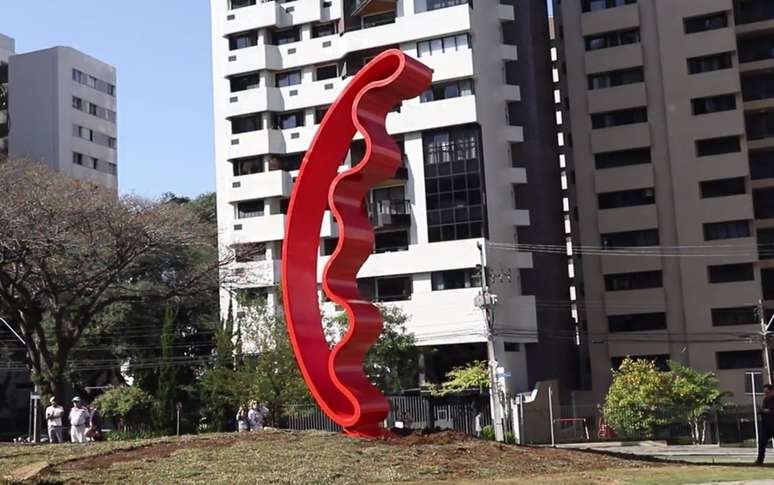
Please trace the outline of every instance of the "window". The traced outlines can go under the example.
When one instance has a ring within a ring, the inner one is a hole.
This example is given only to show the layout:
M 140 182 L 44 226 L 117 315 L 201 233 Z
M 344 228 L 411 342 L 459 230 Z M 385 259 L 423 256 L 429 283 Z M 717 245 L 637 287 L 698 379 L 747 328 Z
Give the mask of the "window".
M 394 23 L 397 15 L 397 12 L 394 10 L 385 12 L 371 15 L 365 15 L 361 17 L 361 25 L 363 29 L 375 27 L 392 23 Z
M 73 108 L 101 119 L 115 123 L 117 119 L 117 115 L 116 112 L 99 106 L 93 103 L 84 100 L 78 97 L 73 96 L 72 101 Z
M 263 172 L 263 157 L 251 157 L 241 159 L 231 160 L 233 171 L 233 175 L 236 177 L 259 173 Z
M 271 45 L 282 45 L 296 42 L 300 41 L 300 31 L 299 27 L 290 28 L 281 30 L 276 30 L 271 32 Z
M 745 372 L 744 380 L 745 386 L 745 394 L 752 395 L 754 389 L 756 395 L 762 395 L 762 389 L 764 384 L 763 379 L 763 374 L 760 372 Z
M 260 77 L 259 73 L 251 73 L 242 75 L 234 76 L 230 78 L 230 84 L 231 92 L 239 92 L 251 89 L 258 88 L 260 85 Z
M 315 124 L 319 125 L 322 121 L 329 108 L 330 107 L 319 107 L 315 109 Z
M 73 81 L 109 95 L 115 97 L 116 92 L 116 86 L 93 76 L 88 75 L 77 69 L 72 69 L 72 77 Z
M 623 357 L 613 357 L 611 360 L 612 370 L 618 370 L 623 362 L 627 357 L 634 360 L 645 360 L 653 362 L 658 370 L 663 371 L 669 371 L 669 364 L 670 356 L 667 354 L 661 354 L 657 355 L 635 355 Z
M 697 140 L 696 143 L 697 156 L 702 157 L 720 155 L 724 154 L 740 152 L 741 148 L 740 140 L 739 136 L 730 136 L 701 140 Z
M 284 87 L 296 85 L 301 84 L 301 70 L 295 70 L 291 71 L 281 72 L 275 73 L 275 83 L 276 87 Z
M 712 198 L 738 195 L 746 193 L 746 182 L 744 177 L 740 177 L 738 178 L 722 179 L 700 182 L 701 196 L 703 198 Z
M 243 288 L 237 290 L 236 298 L 238 303 L 241 305 L 250 306 L 258 304 L 267 300 L 268 296 L 268 288 Z
M 742 77 L 742 93 L 744 101 L 751 101 L 767 99 L 774 97 L 774 73 L 765 72 L 761 73 L 757 73 L 749 76 Z
M 774 218 L 774 188 L 769 188 L 767 189 L 757 189 L 753 191 L 753 201 L 754 211 L 756 219 L 770 219 Z
M 479 150 L 480 133 L 476 125 L 466 125 L 439 130 L 423 132 L 426 197 L 429 241 L 434 242 L 483 237 L 486 232 L 484 201 L 485 197 Z
M 514 352 L 520 352 L 520 343 L 516 342 L 504 342 L 504 351 L 509 353 Z
M 258 41 L 258 31 L 254 29 L 253 31 L 245 32 L 232 35 L 228 37 L 230 50 L 237 50 L 252 47 L 257 45 Z
M 667 324 L 666 313 L 660 312 L 658 313 L 647 313 L 627 315 L 622 315 L 608 316 L 609 331 L 612 333 L 650 331 L 667 330 Z
M 685 34 L 689 34 L 706 31 L 724 28 L 728 27 L 728 17 L 726 12 L 720 12 L 711 14 L 688 18 L 684 19 Z
M 638 68 L 619 70 L 590 75 L 588 77 L 588 85 L 590 90 L 602 89 L 619 86 L 637 83 L 642 83 L 644 80 L 644 72 L 642 66 Z
M 748 140 L 758 140 L 766 138 L 774 137 L 774 113 L 768 112 L 762 112 L 758 113 L 747 114 L 745 117 L 746 131 Z
M 81 165 L 81 167 L 84 163 L 84 158 L 83 154 L 75 152 L 73 154 L 73 163 L 77 165 Z
M 424 41 L 417 42 L 417 53 L 418 57 L 423 57 L 442 54 L 443 53 L 465 50 L 470 48 L 470 38 L 469 34 L 460 34 L 458 35 L 445 37 Z
M 649 230 L 629 231 L 625 232 L 607 233 L 601 235 L 602 245 L 604 249 L 608 249 L 634 247 L 644 247 L 657 246 L 660 244 L 659 239 L 659 233 L 658 229 L 647 229 Z
M 238 244 L 233 246 L 235 257 L 235 262 L 239 263 L 256 262 L 266 260 L 266 255 L 267 249 L 265 243 L 248 243 L 246 244 Z
M 774 58 L 774 35 L 768 34 L 766 35 L 746 38 L 742 38 L 738 41 L 739 63 L 754 62 Z
M 336 248 L 338 244 L 338 238 L 327 238 L 322 240 L 321 247 L 321 255 L 328 256 L 332 255 Z
M 745 307 L 717 308 L 711 309 L 712 326 L 726 326 L 747 325 L 759 323 L 756 313 L 756 308 L 751 306 Z
M 772 3 L 768 0 L 754 0 L 750 1 L 743 1 L 735 2 L 735 20 L 738 25 L 774 19 L 774 3 Z M 760 386 L 758 388 L 760 391 Z
M 461 80 L 436 84 L 426 91 L 420 96 L 420 102 L 424 103 L 434 101 L 471 95 L 473 94 L 473 82 L 470 78 Z
M 774 228 L 769 228 L 765 229 L 758 229 L 757 234 L 757 240 L 759 251 L 759 256 L 761 260 L 770 259 L 774 259 Z
M 591 116 L 593 129 L 601 129 L 639 123 L 643 123 L 648 121 L 647 112 L 647 108 L 634 108 L 609 112 L 592 114 Z
M 313 25 L 312 30 L 312 38 L 316 38 L 333 35 L 337 33 L 337 22 L 328 22 L 330 23 L 318 24 Z
M 751 263 L 742 263 L 740 264 L 730 264 L 709 266 L 708 269 L 709 282 L 714 284 L 721 283 L 725 283 L 745 281 L 750 281 L 755 280 L 753 264 Z
M 637 189 L 613 192 L 602 193 L 598 194 L 598 205 L 600 210 L 629 207 L 655 204 L 655 192 L 653 188 L 647 188 L 645 189 Z
M 117 149 L 117 140 L 116 138 L 100 132 L 84 127 L 77 125 L 73 125 L 73 136 L 87 140 L 99 145 L 113 149 Z
M 595 165 L 597 169 L 606 169 L 633 165 L 648 164 L 652 163 L 651 156 L 651 152 L 650 148 L 640 148 L 634 149 L 610 152 L 600 153 L 594 155 L 595 159 Z
M 291 129 L 301 127 L 303 127 L 305 123 L 304 116 L 304 111 L 295 111 L 297 112 L 283 113 L 274 113 L 274 121 L 273 125 L 274 129 Z
M 774 300 L 774 269 L 761 269 L 761 275 L 763 295 L 763 300 Z M 769 320 L 771 317 L 769 315 Z
M 399 231 L 377 231 L 375 234 L 375 253 L 383 253 L 408 250 L 409 242 L 409 232 L 405 230 Z
M 760 368 L 763 366 L 762 353 L 760 350 L 743 350 L 741 351 L 732 351 L 716 352 L 717 368 L 720 370 Z
M 335 64 L 325 66 L 317 67 L 316 72 L 316 80 L 322 80 L 336 78 L 338 75 L 338 66 Z
M 661 288 L 663 284 L 661 271 L 649 271 L 645 272 L 639 272 L 605 275 L 605 283 L 607 291 L 626 291 L 644 289 Z
M 724 111 L 735 110 L 736 108 L 736 96 L 732 94 L 725 95 L 697 98 L 692 100 L 693 115 L 700 115 Z
M 263 216 L 265 207 L 264 200 L 259 199 L 250 201 L 240 202 L 237 205 L 237 218 L 241 219 L 259 217 Z
M 269 170 L 271 171 L 275 170 L 292 171 L 299 170 L 303 160 L 304 152 L 299 153 L 283 155 L 274 155 L 269 161 Z
M 242 8 L 250 6 L 255 5 L 257 0 L 229 0 L 229 3 L 230 9 L 235 9 Z
M 232 133 L 233 135 L 249 132 L 258 131 L 263 129 L 263 122 L 261 114 L 253 114 L 249 115 L 237 117 L 231 119 Z
M 593 12 L 622 6 L 637 3 L 637 0 L 581 0 L 582 10 L 584 13 L 589 12 Z
M 690 75 L 720 70 L 729 69 L 733 66 L 732 53 L 721 53 L 712 55 L 690 58 L 687 60 L 689 73 Z
M 632 30 L 627 30 L 611 32 L 599 35 L 586 37 L 585 40 L 586 50 L 589 51 L 604 49 L 629 44 L 634 44 L 640 42 L 640 33 L 639 29 L 630 29 Z
M 458 270 L 450 270 L 431 273 L 432 291 L 439 291 L 479 287 L 481 283 L 479 273 L 474 269 L 460 269 Z
M 753 151 L 749 152 L 749 158 L 751 177 L 753 180 L 757 180 L 770 178 L 774 178 L 774 150 L 762 150 L 758 151 Z
M 72 104 L 73 108 L 79 110 L 83 111 L 83 101 L 81 98 L 73 96 L 72 100 Z
M 410 300 L 413 292 L 413 285 L 411 276 L 401 276 L 398 277 L 370 278 L 358 280 L 358 287 L 363 298 L 378 302 L 385 302 Z
M 470 0 L 427 0 L 427 9 L 428 11 L 459 5 L 464 4 L 468 4 Z
M 707 241 L 742 238 L 746 238 L 751 236 L 750 225 L 750 221 L 746 220 L 737 220 L 735 221 L 708 223 L 703 224 L 704 239 Z

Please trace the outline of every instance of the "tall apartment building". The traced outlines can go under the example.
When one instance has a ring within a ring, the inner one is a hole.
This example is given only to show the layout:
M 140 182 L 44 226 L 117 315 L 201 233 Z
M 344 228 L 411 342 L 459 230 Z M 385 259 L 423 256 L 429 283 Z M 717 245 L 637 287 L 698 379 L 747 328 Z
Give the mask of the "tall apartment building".
M 52 168 L 75 178 L 89 181 L 117 191 L 117 126 L 116 71 L 113 67 L 69 47 L 54 47 L 47 49 L 9 56 L 8 68 L 8 154 L 13 157 L 21 157 L 43 162 Z M 0 57 L 3 52 L 0 44 Z
M 774 4 L 769 0 L 713 0 L 691 1 L 651 0 L 558 0 L 554 2 L 558 36 L 565 150 L 575 202 L 573 229 L 580 247 L 582 318 L 587 329 L 595 400 L 602 400 L 610 381 L 611 372 L 625 355 L 647 357 L 662 365 L 670 359 L 719 375 L 722 388 L 745 402 L 746 371 L 761 372 L 763 358 L 755 307 L 759 299 L 774 307 L 774 73 Z
M 483 244 L 490 286 L 500 299 L 495 313 L 496 358 L 510 372 L 509 389 L 523 391 L 537 380 L 560 377 L 568 388 L 574 385 L 575 352 L 569 311 L 539 311 L 538 300 L 567 300 L 566 259 L 517 251 L 516 243 L 563 243 L 561 203 L 549 63 L 546 6 L 535 2 L 475 2 L 475 8 L 465 0 L 299 0 L 291 1 L 211 0 L 218 215 L 222 245 L 233 248 L 237 258 L 230 271 L 241 276 L 221 297 L 224 314 L 234 291 L 263 298 L 276 305 L 280 255 L 289 198 L 302 159 L 328 106 L 363 64 L 383 50 L 397 47 L 434 69 L 434 86 L 420 97 L 406 101 L 387 117 L 387 127 L 404 153 L 405 164 L 393 179 L 370 191 L 367 204 L 376 233 L 375 252 L 360 271 L 361 292 L 375 301 L 397 305 L 409 315 L 408 327 L 424 351 L 419 380 L 439 382 L 450 367 L 486 357 L 486 321 L 473 301 L 480 290 L 479 243 Z M 322 225 L 318 277 L 337 240 L 337 225 L 328 212 Z M 358 163 L 365 147 L 358 134 L 341 170 Z M 336 311 L 321 291 L 320 298 L 325 312 Z
M 9 127 L 8 122 L 8 64 L 10 56 L 15 53 L 15 43 L 14 39 L 0 34 L 0 155 L 7 155 L 8 145 L 8 131 Z

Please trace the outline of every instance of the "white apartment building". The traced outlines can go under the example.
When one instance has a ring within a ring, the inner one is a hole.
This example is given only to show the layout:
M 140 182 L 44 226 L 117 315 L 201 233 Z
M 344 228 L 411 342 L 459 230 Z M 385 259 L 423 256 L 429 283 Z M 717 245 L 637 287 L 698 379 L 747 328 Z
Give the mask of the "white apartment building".
M 47 49 L 10 56 L 8 70 L 9 113 L 10 121 L 8 152 L 11 157 L 22 157 L 46 163 L 52 168 L 77 179 L 86 180 L 117 191 L 117 123 L 116 68 L 66 46 Z
M 563 244 L 561 200 L 554 131 L 530 149 L 523 122 L 536 114 L 520 89 L 519 80 L 540 85 L 529 65 L 532 46 L 515 45 L 529 33 L 512 35 L 521 23 L 534 22 L 541 9 L 545 21 L 545 7 L 526 6 L 523 18 L 511 2 L 454 0 L 295 0 L 291 1 L 211 0 L 214 88 L 215 144 L 220 242 L 237 253 L 232 274 L 242 274 L 232 290 L 266 297 L 270 305 L 277 304 L 281 248 L 289 199 L 302 159 L 327 108 L 365 62 L 386 48 L 398 48 L 434 70 L 433 87 L 418 98 L 407 100 L 387 117 L 387 129 L 403 150 L 405 164 L 393 179 L 370 191 L 367 203 L 376 234 L 375 252 L 360 271 L 361 291 L 375 301 L 398 306 L 409 316 L 408 326 L 424 353 L 418 381 L 439 382 L 450 368 L 477 359 L 486 360 L 486 320 L 473 301 L 480 291 L 480 255 L 477 244 L 483 245 L 491 290 L 500 298 L 495 313 L 496 359 L 509 372 L 508 389 L 524 391 L 538 379 L 558 377 L 570 367 L 555 364 L 573 353 L 543 348 L 536 293 L 525 293 L 525 278 L 559 289 L 558 294 L 567 294 L 566 259 L 557 258 L 555 268 L 537 268 L 532 254 L 517 250 L 521 232 L 556 226 L 559 244 Z M 337 225 L 328 212 L 321 228 L 318 279 L 336 244 Z M 554 130 L 547 28 L 544 55 L 548 130 Z M 358 134 L 341 170 L 358 163 L 365 147 Z M 568 316 L 546 313 L 546 328 L 558 322 L 571 334 L 571 320 Z M 525 158 L 539 146 L 548 154 L 546 163 Z M 541 194 L 549 200 L 556 191 L 556 213 L 549 216 Z M 228 288 L 221 297 L 224 316 L 232 293 Z M 320 300 L 324 311 L 336 311 L 321 291 Z M 557 339 L 553 344 L 567 347 L 568 339 Z M 540 168 L 554 163 L 556 170 Z M 533 168 L 538 180 L 528 177 Z

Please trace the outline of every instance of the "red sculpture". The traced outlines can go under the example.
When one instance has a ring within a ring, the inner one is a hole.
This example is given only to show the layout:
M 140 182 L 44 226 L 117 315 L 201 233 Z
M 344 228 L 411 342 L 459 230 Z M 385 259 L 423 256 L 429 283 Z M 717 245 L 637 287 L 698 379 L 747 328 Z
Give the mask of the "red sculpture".
M 388 416 L 388 401 L 369 380 L 363 371 L 363 358 L 382 332 L 383 321 L 378 308 L 360 296 L 356 280 L 357 272 L 373 251 L 374 235 L 364 204 L 364 197 L 374 185 L 393 176 L 401 164 L 401 151 L 385 129 L 386 114 L 400 101 L 418 96 L 430 86 L 433 71 L 400 51 L 391 49 L 377 56 L 354 77 L 327 112 L 304 160 L 290 202 L 282 259 L 282 289 L 288 330 L 298 364 L 311 393 L 324 412 L 350 435 L 376 437 L 384 433 L 379 424 Z M 338 223 L 339 243 L 323 272 L 323 289 L 330 299 L 345 308 L 350 325 L 341 341 L 330 351 L 323 331 L 316 282 L 321 225 L 325 210 L 330 207 Z M 340 175 L 338 171 L 357 131 L 365 137 L 366 149 L 363 161 Z

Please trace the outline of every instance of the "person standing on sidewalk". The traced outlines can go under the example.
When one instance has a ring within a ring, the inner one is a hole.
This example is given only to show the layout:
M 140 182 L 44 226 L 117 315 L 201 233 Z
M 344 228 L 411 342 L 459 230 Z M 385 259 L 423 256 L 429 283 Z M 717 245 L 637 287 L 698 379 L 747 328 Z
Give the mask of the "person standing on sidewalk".
M 63 443 L 63 431 L 62 427 L 63 423 L 62 420 L 64 413 L 64 409 L 57 402 L 55 397 L 51 397 L 50 404 L 46 409 L 45 414 L 47 422 L 47 428 L 50 443 Z
M 69 414 L 71 442 L 74 443 L 85 443 L 85 433 L 87 424 L 89 421 L 89 413 L 86 407 L 81 405 L 81 401 L 79 397 L 75 396 L 72 401 L 73 405 Z
M 755 465 L 763 465 L 768 442 L 774 437 L 774 386 L 766 383 L 763 387 L 764 399 L 760 411 L 761 418 L 759 425 L 758 456 Z

